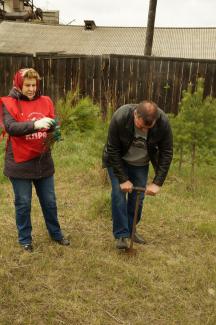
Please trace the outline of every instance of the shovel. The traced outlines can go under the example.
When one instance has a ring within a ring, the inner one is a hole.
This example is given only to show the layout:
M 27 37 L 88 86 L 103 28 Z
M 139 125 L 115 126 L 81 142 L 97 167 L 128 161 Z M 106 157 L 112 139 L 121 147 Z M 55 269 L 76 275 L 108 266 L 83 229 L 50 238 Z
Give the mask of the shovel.
M 144 192 L 145 194 L 145 187 L 133 187 L 133 191 L 136 191 L 137 193 L 136 199 L 135 210 L 133 222 L 131 238 L 130 243 L 130 247 L 125 249 L 125 253 L 131 255 L 136 255 L 137 251 L 137 250 L 133 248 L 134 239 L 135 231 L 136 233 L 136 228 L 138 212 L 140 200 L 141 192 Z

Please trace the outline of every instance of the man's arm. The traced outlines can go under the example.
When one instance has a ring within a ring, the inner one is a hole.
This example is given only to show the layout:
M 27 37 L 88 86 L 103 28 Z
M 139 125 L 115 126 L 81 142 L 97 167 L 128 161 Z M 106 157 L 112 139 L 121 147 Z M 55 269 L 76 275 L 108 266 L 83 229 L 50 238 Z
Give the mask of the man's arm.
M 162 186 L 166 178 L 167 174 L 169 170 L 173 155 L 173 137 L 171 128 L 168 120 L 167 119 L 166 123 L 163 136 L 159 143 L 158 144 L 158 152 L 159 150 L 157 165 L 155 169 L 155 176 L 153 180 L 153 183 L 159 186 Z
M 112 166 L 115 175 L 119 180 L 120 184 L 124 183 L 124 182 L 128 181 L 128 177 L 127 174 L 125 174 L 123 162 L 121 155 L 121 143 L 119 135 L 119 129 L 118 124 L 115 118 L 115 116 L 113 116 L 109 127 L 107 144 L 107 148 L 106 148 L 110 165 Z

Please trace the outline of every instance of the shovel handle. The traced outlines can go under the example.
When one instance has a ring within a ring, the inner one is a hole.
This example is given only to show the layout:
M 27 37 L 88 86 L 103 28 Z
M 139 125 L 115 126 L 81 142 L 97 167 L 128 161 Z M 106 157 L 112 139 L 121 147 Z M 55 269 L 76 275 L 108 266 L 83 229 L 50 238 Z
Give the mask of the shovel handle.
M 133 191 L 141 192 L 145 192 L 146 188 L 144 187 L 140 187 L 134 186 L 133 189 Z

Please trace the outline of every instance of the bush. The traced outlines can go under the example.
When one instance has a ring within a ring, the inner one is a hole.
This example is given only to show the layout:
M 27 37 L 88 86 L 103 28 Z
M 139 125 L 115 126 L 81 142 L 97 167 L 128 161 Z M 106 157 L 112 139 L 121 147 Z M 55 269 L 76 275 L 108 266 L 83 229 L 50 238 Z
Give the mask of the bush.
M 82 99 L 78 99 L 78 91 L 73 92 L 68 92 L 65 99 L 59 99 L 56 105 L 57 115 L 61 122 L 61 129 L 64 134 L 69 134 L 74 131 L 84 132 L 95 129 L 97 124 L 100 119 L 100 110 L 98 105 L 93 104 L 92 100 L 88 96 Z
M 83 132 L 95 129 L 96 126 L 98 121 L 99 121 L 100 111 L 98 106 L 93 104 L 92 100 L 88 97 L 85 98 L 80 100 L 74 108 L 72 114 L 71 118 L 74 124 L 74 127 L 81 132 Z

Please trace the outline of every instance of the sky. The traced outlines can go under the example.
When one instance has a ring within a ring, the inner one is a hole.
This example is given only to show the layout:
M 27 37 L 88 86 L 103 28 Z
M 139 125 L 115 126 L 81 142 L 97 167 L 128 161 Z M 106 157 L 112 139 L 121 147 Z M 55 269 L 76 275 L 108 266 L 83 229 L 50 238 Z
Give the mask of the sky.
M 35 6 L 45 10 L 60 10 L 60 24 L 84 25 L 84 20 L 94 20 L 97 26 L 118 26 L 145 27 L 147 24 L 149 0 L 110 0 L 108 1 L 102 0 L 34 0 L 34 4 Z M 216 27 L 216 0 L 158 0 L 157 3 L 155 26 L 160 27 Z

